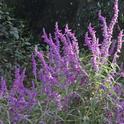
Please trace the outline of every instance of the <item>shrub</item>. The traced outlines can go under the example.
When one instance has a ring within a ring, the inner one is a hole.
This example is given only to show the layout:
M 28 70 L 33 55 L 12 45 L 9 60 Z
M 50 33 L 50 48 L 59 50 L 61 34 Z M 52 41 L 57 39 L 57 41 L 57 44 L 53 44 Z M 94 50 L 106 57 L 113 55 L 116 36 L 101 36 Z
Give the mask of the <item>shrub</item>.
M 85 42 L 88 46 L 91 51 L 91 61 L 84 65 L 84 64 L 88 59 L 79 56 L 79 50 L 76 37 L 68 27 L 68 25 L 66 25 L 64 32 L 58 28 L 58 24 L 56 24 L 55 29 L 55 34 L 53 38 L 50 33 L 48 36 L 44 29 L 43 32 L 43 40 L 47 43 L 49 47 L 49 51 L 46 55 L 42 52 L 36 47 L 34 53 L 32 53 L 32 63 L 34 78 L 29 89 L 24 83 L 25 73 L 25 69 L 22 70 L 17 67 L 15 73 L 15 78 L 12 86 L 8 89 L 6 85 L 6 81 L 2 78 L 1 79 L 0 101 L 1 107 L 1 113 L 0 119 L 5 123 L 19 123 L 40 124 L 38 123 L 52 124 L 56 123 L 57 124 L 87 124 L 85 123 L 94 124 L 101 124 L 105 123 L 110 124 L 119 124 L 124 123 L 123 117 L 124 111 L 124 97 L 123 92 L 124 86 L 118 82 L 118 72 L 120 69 L 118 68 L 117 61 L 118 55 L 122 46 L 123 31 L 120 32 L 118 36 L 118 43 L 116 51 L 114 52 L 114 56 L 109 60 L 110 55 L 109 51 L 112 43 L 112 35 L 118 16 L 118 0 L 115 0 L 114 9 L 114 15 L 112 19 L 108 25 L 103 16 L 99 12 L 99 18 L 101 22 L 102 26 L 103 34 L 103 41 L 100 46 L 99 41 L 95 34 L 95 30 L 90 23 L 88 30 L 85 36 Z M 40 61 L 35 61 L 38 59 Z
M 22 21 L 15 18 L 14 17 L 12 10 L 7 7 L 5 3 L 0 3 L 0 75 L 2 75 L 6 73 L 8 80 L 10 77 L 11 71 L 14 70 L 14 66 L 18 64 L 19 65 L 20 63 L 23 67 L 27 66 L 29 61 L 30 55 L 32 51 L 32 45 L 31 41 L 32 37 L 28 32 L 30 32 L 26 29 L 25 22 Z

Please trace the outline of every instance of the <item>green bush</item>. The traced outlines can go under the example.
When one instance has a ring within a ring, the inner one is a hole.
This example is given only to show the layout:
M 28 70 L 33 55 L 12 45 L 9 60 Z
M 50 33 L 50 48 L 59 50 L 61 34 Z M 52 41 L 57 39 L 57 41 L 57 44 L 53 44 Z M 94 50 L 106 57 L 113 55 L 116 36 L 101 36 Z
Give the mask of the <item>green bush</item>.
M 12 9 L 9 9 L 6 4 L 2 3 L 0 3 L 0 75 L 3 75 L 5 72 L 9 77 L 9 72 L 10 72 L 14 69 L 14 65 L 20 65 L 24 67 L 28 65 L 29 63 L 29 59 L 33 48 L 32 46 L 32 42 L 33 38 L 30 32 L 26 26 L 26 24 L 24 21 L 20 20 L 19 20 L 15 18 L 14 17 Z

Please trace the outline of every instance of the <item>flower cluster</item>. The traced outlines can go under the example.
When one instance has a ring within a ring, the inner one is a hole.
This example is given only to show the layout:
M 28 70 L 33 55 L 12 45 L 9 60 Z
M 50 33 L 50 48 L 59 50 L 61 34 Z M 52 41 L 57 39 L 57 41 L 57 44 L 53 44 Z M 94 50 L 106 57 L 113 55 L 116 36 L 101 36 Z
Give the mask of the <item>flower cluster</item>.
M 106 64 L 108 59 L 108 58 L 113 51 L 111 47 L 111 46 L 115 44 L 115 43 L 111 42 L 114 40 L 112 40 L 113 30 L 116 23 L 117 23 L 119 9 L 118 11 L 118 0 L 115 0 L 114 7 L 114 16 L 113 16 L 111 21 L 108 25 L 106 19 L 106 18 L 101 15 L 101 10 L 98 15 L 99 17 L 99 19 L 101 23 L 103 34 L 102 32 L 103 36 L 103 40 L 101 44 L 99 44 L 99 40 L 100 39 L 96 38 L 95 31 L 91 25 L 91 24 L 89 25 L 88 30 L 88 31 L 85 36 L 85 43 L 89 48 L 92 52 L 93 56 L 92 59 L 92 63 L 94 70 L 98 72 L 99 71 L 102 64 Z M 116 61 L 118 57 L 118 55 L 116 54 L 120 53 L 120 52 L 122 45 L 123 40 L 122 39 L 124 35 L 123 36 L 123 31 L 124 30 L 120 31 L 117 42 L 118 43 L 116 53 L 114 55 L 113 59 L 113 63 L 116 63 Z
M 58 28 L 58 24 L 56 24 L 55 31 L 55 38 L 52 38 L 51 34 L 49 34 L 49 37 L 46 33 L 44 29 L 43 31 L 44 33 L 43 35 L 44 41 L 50 46 L 49 53 L 47 60 L 45 60 L 45 58 L 42 52 L 38 51 L 37 46 L 35 49 L 35 53 L 41 62 L 42 66 L 40 70 L 39 71 L 39 80 L 41 80 L 43 87 L 43 92 L 45 92 L 49 98 L 55 99 L 59 109 L 63 108 L 62 107 L 61 102 L 61 94 L 59 94 L 54 90 L 56 86 L 57 87 L 62 90 L 68 90 L 68 88 L 69 86 L 74 84 L 79 83 L 82 85 L 88 82 L 88 75 L 85 69 L 85 68 L 82 67 L 79 56 L 79 51 L 76 37 L 75 36 L 68 27 L 68 25 L 66 25 L 64 32 L 64 33 Z M 34 60 L 33 62 L 33 67 L 35 67 Z M 35 70 L 37 69 L 32 69 Z M 36 71 L 35 74 L 37 73 Z
M 5 99 L 7 103 L 8 109 L 8 113 L 9 111 L 10 117 L 12 119 L 10 119 L 13 124 L 15 124 L 21 120 L 26 119 L 26 115 L 27 117 L 29 113 L 28 114 L 27 110 L 32 109 L 32 108 L 37 102 L 36 98 L 37 94 L 33 86 L 31 89 L 25 87 L 23 83 L 24 83 L 25 73 L 25 68 L 21 73 L 21 71 L 18 67 L 15 72 L 15 81 L 14 79 L 13 84 L 10 90 L 7 90 L 7 88 L 6 81 L 2 78 L 1 77 L 1 82 L 0 97 L 1 99 Z
M 116 66 L 117 64 L 117 59 L 119 58 L 119 54 L 121 51 L 123 41 L 124 43 L 123 39 L 124 33 L 123 35 L 123 30 L 121 30 L 118 36 L 117 41 L 117 47 L 115 51 L 115 45 L 116 45 L 113 39 L 112 39 L 114 27 L 117 22 L 118 16 L 118 11 L 119 13 L 118 6 L 118 0 L 115 0 L 114 5 L 114 14 L 112 18 L 112 19 L 109 24 L 107 24 L 106 19 L 106 18 L 101 15 L 101 10 L 98 15 L 101 23 L 103 33 L 103 40 L 100 45 L 99 40 L 96 36 L 95 31 L 91 25 L 91 24 L 89 25 L 88 30 L 88 31 L 85 36 L 85 43 L 89 48 L 92 52 L 92 66 L 97 73 L 100 73 L 102 70 L 102 65 L 108 65 L 109 68 L 109 66 L 108 62 L 109 56 L 113 54 L 112 58 L 111 67 L 112 65 Z M 117 95 L 115 99 L 115 96 L 114 96 L 116 107 L 113 114 L 117 124 L 119 124 L 124 123 L 124 119 L 123 121 L 124 115 L 124 101 L 122 93 L 123 89 L 123 86 L 120 86 L 119 83 L 117 84 L 116 85 L 117 81 L 115 81 L 116 77 L 118 74 L 117 69 L 113 67 L 110 72 L 109 71 L 103 80 L 103 83 L 101 88 L 105 90 L 106 88 L 105 83 L 108 82 L 111 87 L 108 88 L 112 89 Z M 112 119 L 112 114 L 111 117 L 108 116 L 109 123 L 112 123 L 113 117 Z M 112 96 L 111 92 L 110 95 L 111 96 Z M 113 112 L 108 112 L 111 113 Z

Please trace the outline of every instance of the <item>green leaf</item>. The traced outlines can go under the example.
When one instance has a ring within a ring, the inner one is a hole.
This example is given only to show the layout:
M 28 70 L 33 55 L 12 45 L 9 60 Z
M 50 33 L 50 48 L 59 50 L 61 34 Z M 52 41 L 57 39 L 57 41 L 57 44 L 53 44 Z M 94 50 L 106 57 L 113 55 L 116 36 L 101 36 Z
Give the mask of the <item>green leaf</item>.
M 15 27 L 14 27 L 10 29 L 10 34 L 14 36 L 16 39 L 17 41 L 19 38 L 19 33 L 17 28 Z

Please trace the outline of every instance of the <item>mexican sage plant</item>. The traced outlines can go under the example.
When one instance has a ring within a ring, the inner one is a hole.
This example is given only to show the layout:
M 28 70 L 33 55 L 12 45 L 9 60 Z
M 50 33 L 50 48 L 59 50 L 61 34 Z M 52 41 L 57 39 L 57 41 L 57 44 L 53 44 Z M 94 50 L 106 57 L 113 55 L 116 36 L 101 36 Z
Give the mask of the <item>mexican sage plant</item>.
M 32 79 L 31 83 L 26 83 L 26 74 L 26 69 L 16 68 L 15 71 L 15 77 L 12 82 L 11 86 L 7 86 L 7 82 L 2 76 L 0 83 L 0 123 L 3 124 L 124 124 L 124 88 L 123 83 L 119 82 L 120 80 L 123 68 L 118 66 L 118 61 L 119 55 L 121 51 L 123 40 L 123 30 L 120 31 L 117 40 L 117 46 L 113 48 L 113 31 L 118 19 L 118 0 L 114 0 L 114 13 L 112 19 L 108 24 L 105 17 L 101 15 L 101 10 L 98 14 L 98 18 L 100 22 L 102 35 L 103 38 L 102 41 L 96 37 L 96 32 L 94 28 L 90 22 L 88 29 L 85 35 L 85 43 L 91 52 L 88 57 L 88 55 L 84 53 L 84 55 L 80 55 L 80 51 L 78 45 L 78 41 L 74 33 L 69 29 L 68 25 L 66 25 L 64 30 L 61 30 L 56 22 L 55 28 L 54 35 L 46 33 L 44 28 L 42 38 L 44 42 L 48 45 L 49 49 L 45 52 L 39 50 L 37 46 L 32 54 Z

